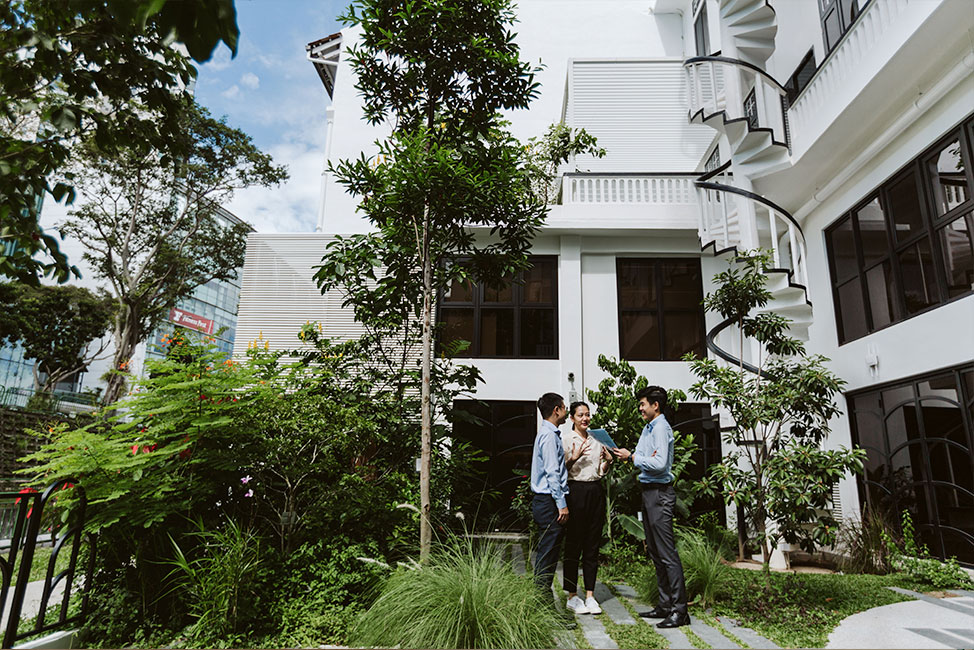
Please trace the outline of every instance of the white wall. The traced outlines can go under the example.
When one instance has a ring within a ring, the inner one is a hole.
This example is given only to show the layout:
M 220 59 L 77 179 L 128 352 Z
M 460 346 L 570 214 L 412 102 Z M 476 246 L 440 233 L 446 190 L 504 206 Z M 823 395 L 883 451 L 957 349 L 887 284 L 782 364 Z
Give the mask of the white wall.
M 523 60 L 545 66 L 536 78 L 541 84 L 540 95 L 527 110 L 514 112 L 508 115 L 514 135 L 523 140 L 542 135 L 549 125 L 561 121 L 569 58 L 683 58 L 683 39 L 675 15 L 651 16 L 647 2 L 628 0 L 522 0 L 518 5 L 519 23 L 514 27 Z M 363 121 L 358 92 L 354 87 L 351 68 L 343 55 L 338 68 L 333 103 L 335 120 L 330 139 L 330 157 L 332 161 L 374 154 L 373 141 L 387 136 L 388 130 L 370 126 Z M 356 201 L 331 179 L 325 179 L 325 197 L 320 226 L 322 232 L 363 232 L 369 227 L 355 212 Z M 344 30 L 345 48 L 356 36 L 355 30 Z

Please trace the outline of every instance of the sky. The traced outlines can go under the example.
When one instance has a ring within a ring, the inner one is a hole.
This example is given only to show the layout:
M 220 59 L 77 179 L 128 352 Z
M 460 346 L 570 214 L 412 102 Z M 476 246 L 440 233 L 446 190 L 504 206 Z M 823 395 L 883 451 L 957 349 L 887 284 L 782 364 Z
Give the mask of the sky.
M 237 18 L 240 34 L 237 57 L 231 59 L 229 50 L 221 44 L 210 61 L 200 66 L 196 89 L 196 99 L 216 117 L 226 116 L 228 124 L 249 134 L 258 148 L 271 155 L 276 163 L 288 165 L 291 178 L 284 185 L 273 188 L 254 188 L 238 192 L 226 208 L 261 232 L 312 232 L 317 223 L 326 134 L 325 110 L 331 101 L 311 62 L 307 61 L 305 45 L 342 29 L 336 18 L 348 4 L 348 0 L 236 0 Z

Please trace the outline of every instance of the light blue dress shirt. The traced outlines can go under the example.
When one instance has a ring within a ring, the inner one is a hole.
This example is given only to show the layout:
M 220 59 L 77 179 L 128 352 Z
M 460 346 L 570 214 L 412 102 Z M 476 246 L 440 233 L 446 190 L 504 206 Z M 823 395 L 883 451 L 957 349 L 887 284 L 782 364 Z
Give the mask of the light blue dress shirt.
M 534 493 L 551 495 L 559 509 L 567 507 L 565 495 L 569 493 L 568 484 L 568 477 L 563 446 L 560 436 L 560 430 L 549 421 L 544 420 L 534 442 L 531 469 L 531 488 Z
M 669 483 L 673 482 L 672 467 L 674 448 L 674 439 L 673 430 L 664 416 L 660 414 L 644 426 L 632 458 L 634 465 L 641 470 L 638 478 L 641 483 Z

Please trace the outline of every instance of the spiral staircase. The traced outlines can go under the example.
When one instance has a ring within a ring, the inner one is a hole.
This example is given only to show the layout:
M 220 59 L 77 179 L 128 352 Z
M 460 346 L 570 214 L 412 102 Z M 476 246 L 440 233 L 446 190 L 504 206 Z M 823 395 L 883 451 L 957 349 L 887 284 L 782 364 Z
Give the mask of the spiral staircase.
M 689 101 L 688 122 L 712 127 L 724 138 L 724 151 L 731 153 L 728 162 L 696 179 L 700 217 L 698 229 L 703 249 L 732 263 L 738 251 L 760 248 L 771 250 L 774 268 L 767 272 L 772 299 L 762 310 L 784 315 L 792 321 L 791 335 L 806 341 L 813 313 L 806 294 L 807 279 L 806 248 L 802 228 L 787 210 L 751 190 L 749 178 L 775 172 L 791 165 L 784 88 L 762 68 L 774 50 L 774 38 L 777 31 L 775 12 L 767 0 L 719 0 L 723 56 L 697 56 L 684 61 Z M 713 354 L 733 366 L 741 363 L 755 373 L 758 350 L 741 347 L 739 334 L 732 323 L 722 322 L 708 332 L 708 347 Z M 730 413 L 721 413 L 722 422 L 730 424 Z

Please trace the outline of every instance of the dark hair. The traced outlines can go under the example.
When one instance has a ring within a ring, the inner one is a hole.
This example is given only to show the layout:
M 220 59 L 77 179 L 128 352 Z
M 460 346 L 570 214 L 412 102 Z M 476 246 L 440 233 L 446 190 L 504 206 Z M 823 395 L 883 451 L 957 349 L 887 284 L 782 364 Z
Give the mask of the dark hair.
M 649 386 L 637 392 L 635 396 L 638 401 L 645 398 L 649 404 L 658 403 L 661 414 L 667 405 L 667 395 L 666 390 L 659 386 Z
M 580 406 L 584 406 L 588 409 L 590 409 L 589 405 L 583 401 L 576 401 L 571 403 L 569 410 L 571 416 L 574 417 L 576 411 Z M 572 428 L 574 431 L 574 422 Z
M 543 419 L 546 419 L 551 416 L 555 408 L 561 405 L 564 405 L 564 401 L 563 397 L 555 393 L 546 393 L 540 397 L 537 403 L 540 412 Z

